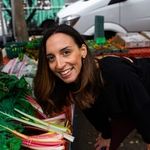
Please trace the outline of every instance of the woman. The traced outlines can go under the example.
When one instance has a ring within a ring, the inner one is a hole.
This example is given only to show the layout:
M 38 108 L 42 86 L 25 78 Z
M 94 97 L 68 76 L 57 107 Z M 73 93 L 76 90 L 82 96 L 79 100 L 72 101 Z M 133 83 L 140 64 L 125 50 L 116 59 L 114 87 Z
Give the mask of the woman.
M 34 93 L 38 101 L 47 115 L 60 112 L 62 111 L 64 107 L 74 103 L 81 109 L 87 118 L 101 134 L 96 140 L 95 149 L 99 150 L 104 147 L 107 150 L 116 150 L 120 143 L 129 133 L 132 129 L 136 128 L 142 136 L 147 145 L 147 150 L 150 150 L 150 121 L 149 117 L 150 113 L 150 78 L 148 77 L 150 73 L 150 59 L 137 59 L 132 60 L 125 58 L 121 58 L 114 56 L 105 57 L 99 60 L 94 58 L 91 54 L 86 43 L 80 34 L 70 26 L 64 25 L 60 25 L 48 31 L 43 38 L 42 47 L 39 53 L 39 59 L 36 77 L 34 80 Z

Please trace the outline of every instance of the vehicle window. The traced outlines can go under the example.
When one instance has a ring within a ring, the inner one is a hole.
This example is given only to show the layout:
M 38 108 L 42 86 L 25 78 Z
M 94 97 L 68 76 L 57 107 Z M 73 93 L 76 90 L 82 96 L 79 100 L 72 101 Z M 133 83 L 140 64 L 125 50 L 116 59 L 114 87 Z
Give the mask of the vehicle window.
M 122 2 L 126 1 L 128 0 L 111 0 L 109 3 L 109 5 Z

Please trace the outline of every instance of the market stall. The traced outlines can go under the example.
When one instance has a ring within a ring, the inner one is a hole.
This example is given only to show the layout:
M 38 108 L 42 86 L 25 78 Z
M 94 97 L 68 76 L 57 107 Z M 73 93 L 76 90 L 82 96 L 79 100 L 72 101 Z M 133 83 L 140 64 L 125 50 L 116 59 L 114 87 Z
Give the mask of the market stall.
M 1 71 L 0 76 L 0 113 L 1 121 L 0 125 L 1 129 L 0 132 L 3 133 L 0 137 L 0 141 L 5 143 L 0 143 L 0 145 L 5 146 L 12 146 L 16 145 L 15 150 L 20 150 L 21 147 L 33 149 L 38 145 L 48 148 L 52 147 L 56 149 L 63 150 L 70 150 L 70 143 L 73 142 L 74 138 L 72 134 L 73 128 L 73 116 L 74 110 L 73 106 L 67 107 L 62 113 L 57 115 L 50 118 L 45 116 L 40 106 L 37 104 L 33 94 L 32 87 L 32 81 L 36 72 L 38 57 L 38 51 L 40 46 L 41 38 L 33 38 L 30 42 L 12 43 L 7 43 L 4 49 L 0 51 L 1 52 L 0 63 L 0 67 Z M 115 37 L 102 43 L 98 41 L 98 43 L 94 40 L 90 40 L 86 41 L 93 55 L 98 58 L 104 57 L 110 55 L 116 55 L 122 57 L 150 57 L 150 41 L 148 37 L 146 37 L 146 40 L 136 41 L 137 34 L 135 38 L 127 37 L 127 39 L 130 39 L 128 45 L 126 40 L 118 39 L 118 35 Z M 28 110 L 32 110 L 31 112 Z M 12 144 L 5 144 L 10 143 Z
M 95 56 L 99 58 L 105 56 L 111 55 L 115 55 L 125 57 L 150 57 L 150 32 L 146 31 L 148 32 L 135 33 L 121 34 L 120 33 L 105 42 L 106 43 L 101 44 L 97 44 L 95 40 L 91 40 L 87 41 L 88 46 L 89 44 L 90 49 Z

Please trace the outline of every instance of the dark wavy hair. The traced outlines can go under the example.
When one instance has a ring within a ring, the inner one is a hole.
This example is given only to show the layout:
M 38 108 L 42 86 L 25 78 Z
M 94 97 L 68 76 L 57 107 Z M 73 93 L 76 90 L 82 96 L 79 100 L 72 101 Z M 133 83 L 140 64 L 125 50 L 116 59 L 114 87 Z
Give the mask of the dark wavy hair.
M 74 29 L 70 26 L 66 25 L 62 24 L 64 25 L 59 25 L 54 27 L 54 28 L 47 30 L 47 31 L 43 37 L 41 48 L 39 52 L 37 71 L 36 75 L 34 79 L 34 94 L 37 100 L 42 107 L 45 113 L 49 114 L 53 112 L 58 112 L 63 110 L 64 106 L 70 105 L 71 104 L 75 102 L 75 103 L 79 105 L 79 107 L 83 109 L 89 107 L 93 103 L 96 92 L 98 81 L 97 83 L 98 75 L 95 60 L 91 54 L 85 41 L 83 37 Z M 75 42 L 79 48 L 84 44 L 86 45 L 87 49 L 87 55 L 82 62 L 82 68 L 79 77 L 78 84 L 74 85 L 75 84 L 67 84 L 62 81 L 56 76 L 53 73 L 50 69 L 48 63 L 48 61 L 46 57 L 46 43 L 49 37 L 57 33 L 63 33 L 69 35 Z

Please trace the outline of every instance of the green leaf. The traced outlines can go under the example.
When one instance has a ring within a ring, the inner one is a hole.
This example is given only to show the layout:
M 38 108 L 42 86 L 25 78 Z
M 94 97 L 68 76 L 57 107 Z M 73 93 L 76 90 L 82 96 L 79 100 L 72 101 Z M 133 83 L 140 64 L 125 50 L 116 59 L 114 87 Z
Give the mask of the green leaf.
M 21 139 L 18 138 L 12 134 L 11 134 L 7 132 L 0 132 L 0 150 L 20 150 L 22 142 Z
M 22 140 L 16 137 L 13 137 L 9 139 L 8 142 L 8 146 L 10 149 L 8 150 L 20 150 L 22 142 Z

